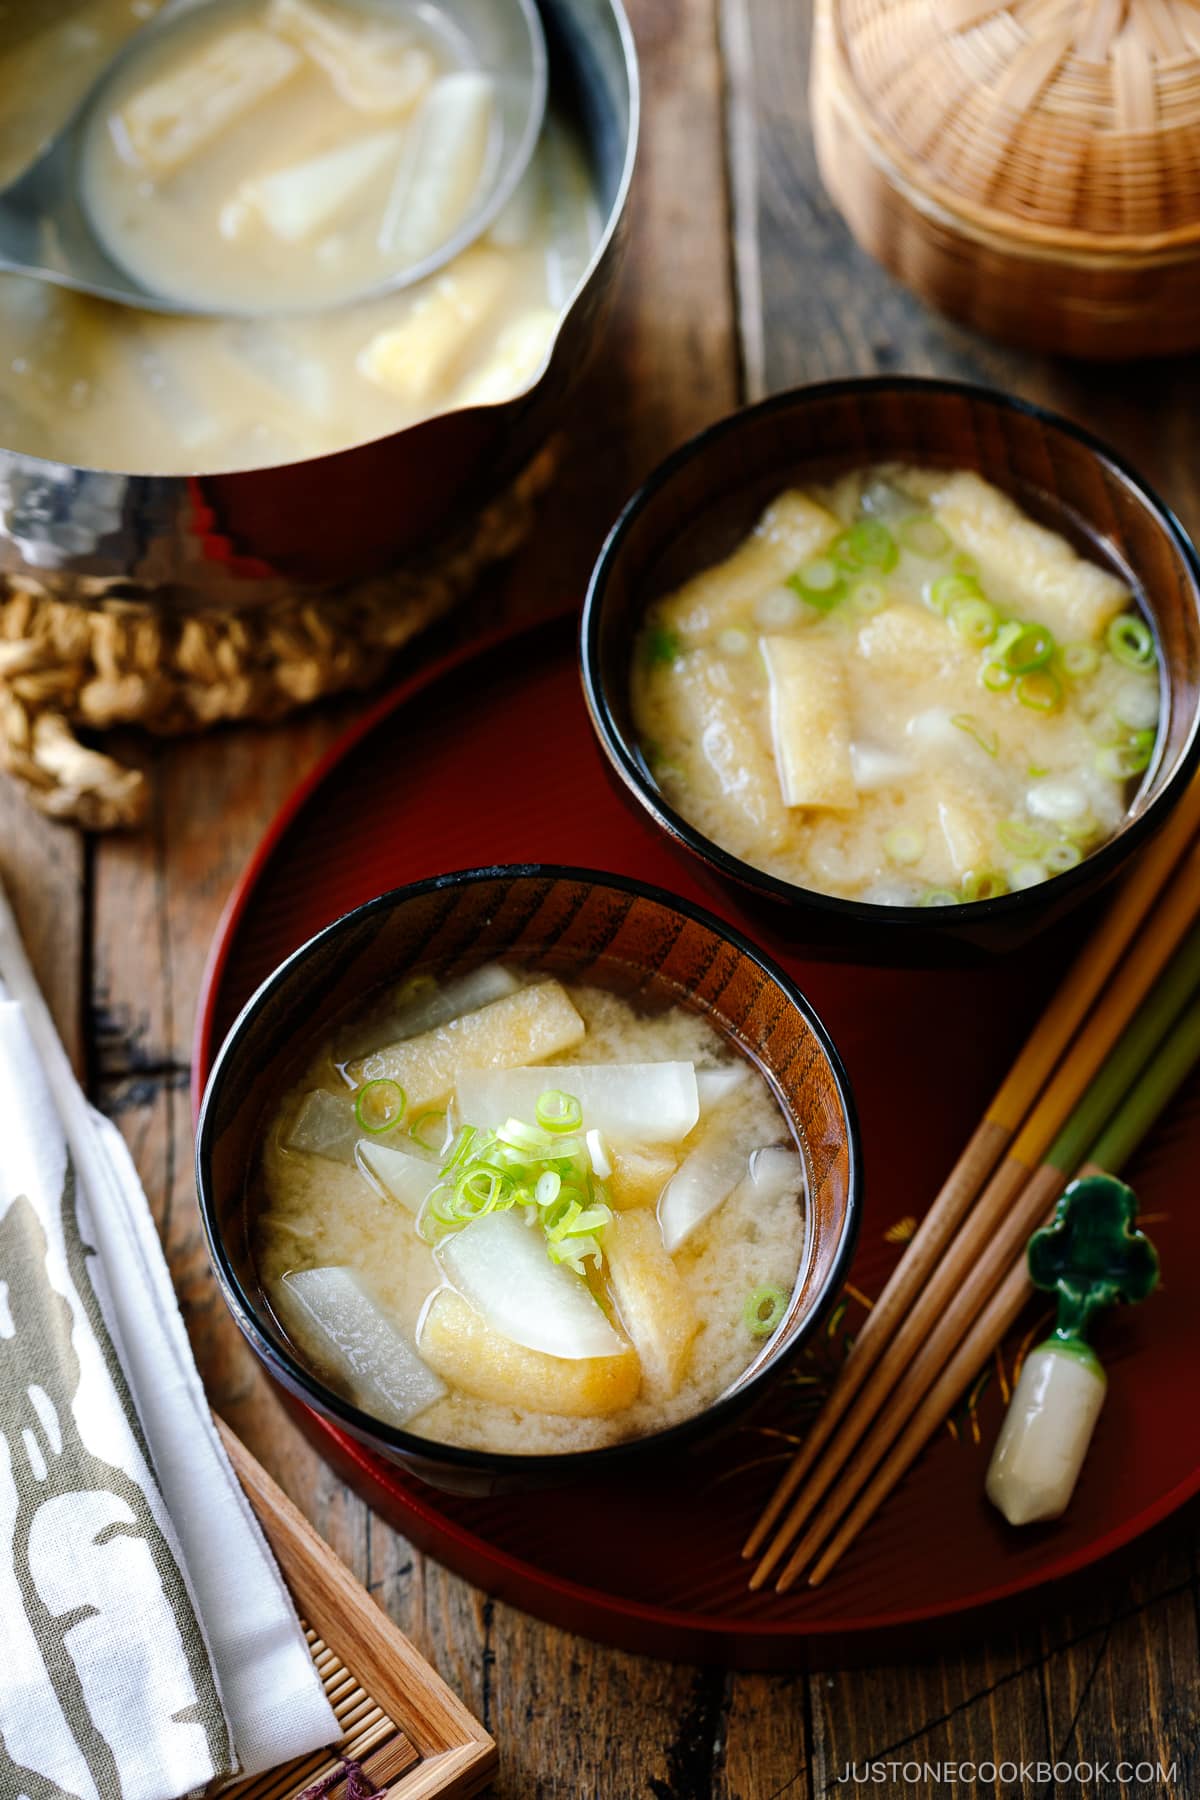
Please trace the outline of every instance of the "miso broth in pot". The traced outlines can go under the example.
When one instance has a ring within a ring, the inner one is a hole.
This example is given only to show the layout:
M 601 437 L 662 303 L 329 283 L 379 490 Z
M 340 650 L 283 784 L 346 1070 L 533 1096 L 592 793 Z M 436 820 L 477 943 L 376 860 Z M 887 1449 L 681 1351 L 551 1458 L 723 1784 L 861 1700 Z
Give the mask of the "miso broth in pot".
M 548 117 L 528 175 L 482 237 L 430 277 L 400 292 L 308 313 L 289 305 L 276 317 L 173 317 L 113 306 L 12 274 L 0 277 L 0 572 L 25 572 L 66 597 L 91 598 L 113 587 L 170 605 L 241 605 L 360 578 L 460 531 L 540 446 L 599 329 L 616 263 L 636 137 L 636 66 L 624 16 L 610 0 L 545 0 L 542 10 L 550 62 Z M 234 254 L 240 240 L 293 300 L 302 265 L 361 267 L 392 212 L 395 231 L 418 230 L 420 209 L 404 182 L 404 131 L 422 120 L 443 133 L 437 162 L 461 201 L 487 151 L 487 100 L 460 47 L 411 34 L 412 9 L 378 0 L 236 0 L 197 17 L 197 44 L 184 43 L 152 92 L 128 97 L 108 168 L 96 167 L 118 233 L 132 231 L 131 191 L 142 181 L 158 234 L 179 186 L 213 242 Z M 0 176 L 15 176 L 153 5 L 85 0 L 54 22 L 29 5 L 0 16 Z M 213 259 L 186 251 L 186 232 L 168 258 L 177 275 Z

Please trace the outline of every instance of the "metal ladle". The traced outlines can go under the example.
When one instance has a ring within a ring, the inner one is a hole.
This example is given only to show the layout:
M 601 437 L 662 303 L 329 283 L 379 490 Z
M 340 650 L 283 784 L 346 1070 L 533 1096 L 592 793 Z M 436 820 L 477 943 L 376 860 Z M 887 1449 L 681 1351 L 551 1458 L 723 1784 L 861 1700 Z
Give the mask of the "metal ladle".
M 158 292 L 144 284 L 109 252 L 84 203 L 81 160 L 90 123 L 120 76 L 200 11 L 222 8 L 225 0 L 174 0 L 156 18 L 135 33 L 108 64 L 68 120 L 21 175 L 0 193 L 0 271 L 17 273 L 123 305 L 169 314 L 258 316 L 312 308 L 205 304 Z M 541 130 L 547 96 L 547 52 L 536 0 L 437 0 L 437 9 L 471 44 L 481 68 L 495 78 L 499 140 L 467 215 L 442 243 L 413 263 L 331 304 L 338 306 L 402 289 L 420 280 L 456 256 L 487 228 L 516 188 L 529 163 Z

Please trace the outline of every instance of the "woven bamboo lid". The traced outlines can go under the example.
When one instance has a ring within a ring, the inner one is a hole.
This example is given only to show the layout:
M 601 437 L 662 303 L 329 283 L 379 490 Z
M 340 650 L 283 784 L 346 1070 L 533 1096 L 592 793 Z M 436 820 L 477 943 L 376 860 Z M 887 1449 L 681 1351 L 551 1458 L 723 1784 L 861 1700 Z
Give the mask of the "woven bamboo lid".
M 836 0 L 818 0 L 813 82 L 814 126 L 824 179 L 861 242 L 926 297 L 969 321 L 1040 346 L 1098 355 L 1127 355 L 1200 343 L 1200 0 Z M 1063 279 L 1047 288 L 1045 263 L 1057 263 Z M 1006 289 L 1001 301 L 981 290 L 999 281 Z M 1156 301 L 1171 315 L 1153 320 Z
M 850 78 L 900 169 L 935 199 L 987 227 L 1033 242 L 1104 252 L 1145 253 L 1200 243 L 1200 5 L 1194 0 L 1020 0 L 1000 6 L 988 0 L 832 0 L 833 20 Z

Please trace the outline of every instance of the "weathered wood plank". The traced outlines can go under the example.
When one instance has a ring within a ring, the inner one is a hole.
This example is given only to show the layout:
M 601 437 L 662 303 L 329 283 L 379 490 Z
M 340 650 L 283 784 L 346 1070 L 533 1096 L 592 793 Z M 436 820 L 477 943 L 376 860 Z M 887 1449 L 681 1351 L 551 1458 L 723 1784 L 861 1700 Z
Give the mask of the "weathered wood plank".
M 84 947 L 86 940 L 86 847 L 82 836 L 69 826 L 53 823 L 32 811 L 19 785 L 0 774 L 0 878 L 12 904 L 28 954 L 66 1048 L 78 1074 L 86 1071 L 83 1001 Z

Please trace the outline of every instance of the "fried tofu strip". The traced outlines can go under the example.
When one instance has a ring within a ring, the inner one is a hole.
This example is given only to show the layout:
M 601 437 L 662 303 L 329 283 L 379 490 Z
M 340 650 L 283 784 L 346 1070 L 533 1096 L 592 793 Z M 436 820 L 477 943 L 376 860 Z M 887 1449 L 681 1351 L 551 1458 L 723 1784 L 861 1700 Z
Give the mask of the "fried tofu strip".
M 577 1417 L 606 1416 L 626 1409 L 637 1396 L 642 1374 L 638 1353 L 630 1344 L 611 1356 L 567 1360 L 519 1345 L 489 1328 L 481 1315 L 450 1288 L 442 1288 L 431 1299 L 419 1325 L 418 1348 L 426 1364 L 450 1384 L 487 1402 L 529 1411 Z
M 842 529 L 841 521 L 799 490 L 785 490 L 766 509 L 750 536 L 723 562 L 701 572 L 660 603 L 656 609 L 663 623 L 686 638 L 704 641 L 727 626 L 741 624 L 746 610 L 754 601 L 823 550 Z
M 1132 604 L 1129 588 L 1108 570 L 1078 556 L 1065 538 L 1026 517 L 1011 498 L 972 472 L 959 472 L 940 482 L 930 498 L 935 515 L 954 540 L 977 560 L 984 591 L 1019 615 L 1047 624 L 1062 641 L 1097 640 L 1112 618 Z
M 760 641 L 770 680 L 770 716 L 780 791 L 786 806 L 849 810 L 858 804 L 851 757 L 851 727 L 846 679 L 841 657 L 833 646 L 819 644 L 802 634 L 765 636 Z

